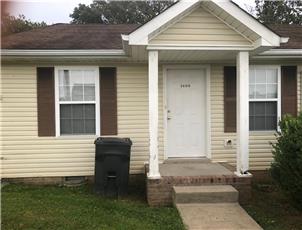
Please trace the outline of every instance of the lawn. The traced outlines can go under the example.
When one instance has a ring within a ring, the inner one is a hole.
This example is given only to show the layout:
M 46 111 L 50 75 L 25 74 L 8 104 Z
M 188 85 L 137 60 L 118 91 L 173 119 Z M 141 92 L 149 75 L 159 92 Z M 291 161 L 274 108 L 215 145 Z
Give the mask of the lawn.
M 8 230 L 11 229 L 49 229 L 63 230 L 87 229 L 91 230 L 96 229 L 139 229 L 143 230 L 152 229 L 170 229 L 172 230 L 183 229 L 182 223 L 176 209 L 171 207 L 159 208 L 150 208 L 146 203 L 140 189 L 131 188 L 129 197 L 120 200 L 106 199 L 95 195 L 91 186 L 86 185 L 81 187 L 73 188 L 49 186 L 37 186 L 15 185 L 11 184 L 5 186 L 2 190 L 2 229 Z
M 278 188 L 272 184 L 254 184 L 252 192 L 252 200 L 250 204 L 244 206 L 245 210 L 266 230 L 297 230 L 302 229 L 302 212 L 294 208 L 290 203 L 288 199 L 284 197 Z
M 180 218 L 178 215 L 177 210 L 171 207 L 157 208 L 151 208 L 146 204 L 144 195 L 145 191 L 142 187 L 130 186 L 130 194 L 126 198 L 118 200 L 110 199 L 106 199 L 95 195 L 91 186 L 88 185 L 75 188 L 60 187 L 52 186 L 39 186 L 17 185 L 9 184 L 2 189 L 2 229 L 57 229 L 90 229 L 140 229 L 144 230 L 151 229 L 184 229 Z M 274 185 L 270 184 L 257 184 L 253 186 L 253 197 L 250 204 L 243 206 L 248 212 L 264 229 L 283 230 L 295 230 L 302 229 L 302 212 L 297 211 Z

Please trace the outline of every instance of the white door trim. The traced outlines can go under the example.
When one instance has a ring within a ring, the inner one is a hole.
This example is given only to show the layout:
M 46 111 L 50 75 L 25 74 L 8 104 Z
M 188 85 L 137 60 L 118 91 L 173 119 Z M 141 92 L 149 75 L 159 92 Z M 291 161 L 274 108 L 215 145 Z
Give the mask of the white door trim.
M 164 159 L 168 159 L 167 148 L 168 137 L 167 132 L 168 125 L 167 124 L 167 71 L 173 69 L 173 70 L 178 69 L 198 69 L 205 70 L 206 72 L 206 151 L 206 157 L 210 159 L 211 159 L 212 155 L 211 154 L 211 110 L 210 91 L 211 93 L 210 86 L 211 88 L 210 81 L 210 65 L 201 65 L 198 64 L 194 65 L 163 65 L 163 112 L 164 144 Z

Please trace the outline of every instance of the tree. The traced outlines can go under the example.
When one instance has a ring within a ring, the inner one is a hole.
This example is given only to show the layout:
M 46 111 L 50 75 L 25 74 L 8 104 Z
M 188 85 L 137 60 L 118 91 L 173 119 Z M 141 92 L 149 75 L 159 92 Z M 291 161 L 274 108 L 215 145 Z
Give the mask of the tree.
M 142 24 L 150 20 L 154 17 L 162 12 L 174 3 L 174 0 L 158 1 L 153 0 L 143 1 L 102 1 L 94 0 L 92 4 L 88 5 L 80 4 L 76 8 L 75 7 L 73 13 L 69 15 L 73 19 L 71 23 L 82 24 L 92 23 L 111 24 Z
M 259 0 L 255 0 L 256 4 L 256 14 L 258 19 L 262 22 L 266 24 L 302 24 L 302 1 L 300 0 L 281 0 L 276 1 L 276 0 L 271 1 Z
M 1 16 L 1 36 L 6 36 L 15 33 L 26 31 L 47 26 L 48 25 L 44 22 L 38 23 L 40 22 L 33 22 L 30 20 L 26 19 L 24 15 L 19 15 L 18 17 L 12 16 L 7 13 L 5 13 L 5 14 Z

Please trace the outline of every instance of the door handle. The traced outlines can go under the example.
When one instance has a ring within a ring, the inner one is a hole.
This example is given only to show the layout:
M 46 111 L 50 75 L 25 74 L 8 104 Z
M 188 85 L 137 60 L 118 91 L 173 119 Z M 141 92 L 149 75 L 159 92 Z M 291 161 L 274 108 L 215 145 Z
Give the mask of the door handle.
M 168 115 L 172 112 L 169 110 L 167 110 L 167 120 L 171 120 L 171 116 Z

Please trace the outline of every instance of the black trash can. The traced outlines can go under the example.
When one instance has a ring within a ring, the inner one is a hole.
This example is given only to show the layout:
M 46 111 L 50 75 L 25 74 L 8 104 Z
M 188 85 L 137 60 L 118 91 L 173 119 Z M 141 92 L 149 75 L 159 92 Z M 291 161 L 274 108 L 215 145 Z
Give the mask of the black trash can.
M 129 166 L 132 141 L 128 138 L 104 138 L 100 137 L 95 140 L 95 193 L 103 195 L 113 197 L 123 196 L 127 194 L 129 175 Z

